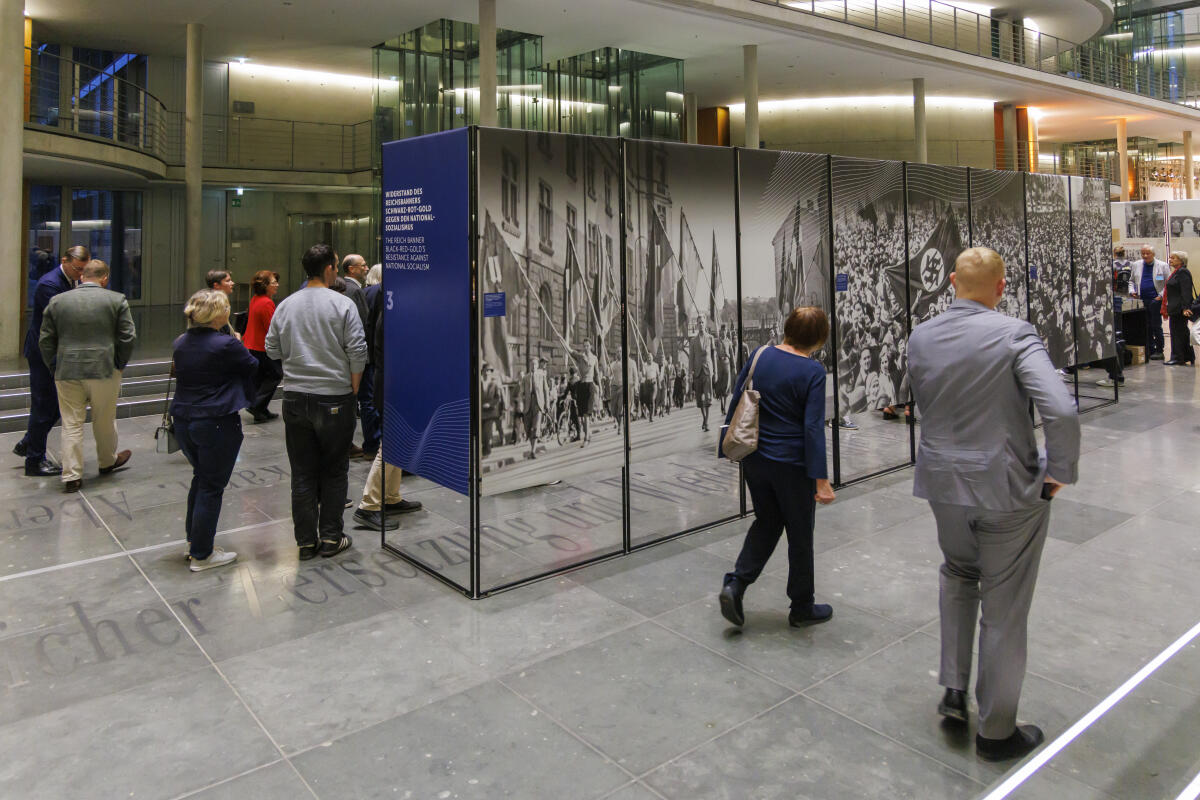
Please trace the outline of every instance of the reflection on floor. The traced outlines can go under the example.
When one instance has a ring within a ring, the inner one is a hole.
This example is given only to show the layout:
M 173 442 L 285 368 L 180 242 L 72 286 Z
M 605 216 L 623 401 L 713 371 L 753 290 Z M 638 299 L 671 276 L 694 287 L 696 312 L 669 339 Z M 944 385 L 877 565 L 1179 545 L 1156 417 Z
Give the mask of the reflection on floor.
M 938 553 L 929 510 L 910 496 L 910 473 L 902 472 L 840 492 L 838 503 L 818 512 L 818 595 L 837 609 L 831 624 L 801 631 L 787 628 L 782 553 L 747 595 L 748 627 L 732 632 L 718 614 L 714 594 L 748 523 L 740 521 L 479 602 L 470 602 L 379 549 L 377 534 L 357 530 L 354 551 L 333 559 L 298 563 L 289 520 L 288 469 L 279 422 L 248 426 L 241 461 L 225 497 L 220 543 L 240 553 L 238 566 L 194 575 L 185 568 L 181 528 L 188 468 L 179 457 L 154 454 L 151 418 L 120 421 L 122 442 L 136 453 L 128 469 L 100 478 L 91 460 L 80 495 L 62 495 L 55 481 L 23 478 L 14 456 L 0 475 L 0 750 L 0 797 L 278 798 L 317 797 L 604 798 L 958 798 L 978 796 L 1006 770 L 975 759 L 973 732 L 943 728 L 934 715 Z M 1200 541 L 1194 533 L 1200 490 L 1193 419 L 1200 394 L 1195 370 L 1157 365 L 1129 369 L 1121 405 L 1086 416 L 1082 482 L 1057 499 L 1034 611 L 1021 718 L 1041 724 L 1053 739 L 1194 622 L 1200 605 Z M 1194 743 L 1200 739 L 1200 651 L 1189 647 L 1012 796 L 1026 798 L 1174 798 L 1197 771 Z M 517 574 L 499 554 L 516 554 L 520 570 L 555 563 L 570 543 L 599 551 L 619 540 L 605 473 L 585 482 L 488 500 L 484 506 L 501 542 L 484 565 L 496 575 Z M 648 485 L 668 496 L 645 493 L 646 532 L 734 506 L 717 474 L 692 476 L 708 493 L 679 486 L 692 467 L 712 471 L 711 451 L 698 449 L 635 463 Z M 403 517 L 402 533 L 462 524 L 465 506 L 420 479 L 406 480 L 407 495 L 434 510 Z M 367 463 L 353 464 L 351 494 L 362 484 Z M 18 436 L 0 435 L 5 455 Z

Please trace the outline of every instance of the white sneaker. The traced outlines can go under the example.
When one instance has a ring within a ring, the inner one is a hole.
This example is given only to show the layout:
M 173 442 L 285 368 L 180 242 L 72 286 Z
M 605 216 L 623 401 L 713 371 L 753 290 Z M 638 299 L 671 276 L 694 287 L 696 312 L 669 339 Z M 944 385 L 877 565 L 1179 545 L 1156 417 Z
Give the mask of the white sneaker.
M 220 547 L 215 547 L 207 559 L 192 559 L 189 568 L 192 572 L 197 572 L 230 564 L 236 560 L 237 556 L 236 552 L 226 552 Z
M 1106 388 L 1113 387 L 1114 383 L 1111 379 L 1105 378 L 1103 379 L 1097 380 L 1095 385 Z

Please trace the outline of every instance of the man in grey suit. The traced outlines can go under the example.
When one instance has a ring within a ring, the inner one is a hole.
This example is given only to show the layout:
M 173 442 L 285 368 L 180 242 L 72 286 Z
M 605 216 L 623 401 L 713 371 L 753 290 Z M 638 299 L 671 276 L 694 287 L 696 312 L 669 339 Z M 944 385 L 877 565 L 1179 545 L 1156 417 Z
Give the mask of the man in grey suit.
M 1015 724 L 1026 661 L 1027 620 L 1050 516 L 1050 500 L 1063 484 L 1076 482 L 1080 442 L 1078 415 L 1072 399 L 1059 379 L 1033 325 L 993 311 L 1005 291 L 1004 264 L 998 253 L 986 248 L 970 248 L 959 255 L 951 279 L 958 297 L 943 314 L 916 327 L 909 343 L 909 369 L 914 398 L 921 415 L 921 433 L 914 480 L 914 495 L 930 501 L 945 561 L 940 570 L 941 656 L 939 683 L 947 689 L 938 709 L 944 717 L 966 722 L 973 638 L 981 604 L 978 680 L 979 730 L 976 739 L 978 755 L 990 761 L 1021 757 L 1042 743 L 1043 734 L 1036 726 Z M 1034 434 L 1031 402 L 1044 422 L 1046 450 L 1040 454 Z
M 129 360 L 136 340 L 136 331 L 127 300 L 121 293 L 108 291 L 109 268 L 103 261 L 92 260 L 84 267 L 80 286 L 75 290 L 54 296 L 45 311 L 40 332 L 39 349 L 45 362 L 53 371 L 62 421 L 62 477 L 65 492 L 76 492 L 81 486 L 83 459 L 83 428 L 90 403 L 93 416 L 92 424 L 101 474 L 110 473 L 127 463 L 131 455 L 129 450 L 117 452 L 116 404 L 120 393 L 121 373 Z

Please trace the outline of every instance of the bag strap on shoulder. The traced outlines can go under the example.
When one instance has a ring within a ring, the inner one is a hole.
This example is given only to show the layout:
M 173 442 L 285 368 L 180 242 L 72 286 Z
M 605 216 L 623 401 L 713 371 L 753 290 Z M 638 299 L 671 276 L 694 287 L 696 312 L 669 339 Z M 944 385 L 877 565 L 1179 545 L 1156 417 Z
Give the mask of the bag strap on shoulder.
M 757 350 L 754 355 L 751 364 L 746 380 L 743 387 L 751 385 L 755 369 L 760 356 L 768 347 L 764 345 Z

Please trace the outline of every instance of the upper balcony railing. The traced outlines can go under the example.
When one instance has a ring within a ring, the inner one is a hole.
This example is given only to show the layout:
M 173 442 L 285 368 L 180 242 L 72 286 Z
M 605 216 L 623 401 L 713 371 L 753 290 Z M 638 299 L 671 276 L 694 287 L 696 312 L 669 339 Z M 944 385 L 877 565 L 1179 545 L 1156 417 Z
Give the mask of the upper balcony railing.
M 184 164 L 184 113 L 167 110 L 161 101 L 145 89 L 103 70 L 45 53 L 30 52 L 30 102 L 27 123 L 118 144 L 153 156 L 171 166 Z M 209 167 L 302 171 L 349 172 L 371 169 L 371 132 L 369 120 L 353 124 L 317 123 L 244 116 L 204 115 L 203 165 Z
M 1119 52 L 1113 43 L 1101 39 L 1083 44 L 1077 44 L 1003 20 L 996 19 L 935 0 L 755 0 L 768 5 L 777 6 L 969 54 L 981 56 L 1059 76 L 1075 79 L 1159 100 L 1196 107 L 1200 105 L 1200 82 L 1185 82 L 1169 70 L 1158 69 L 1145 59 L 1133 59 Z

